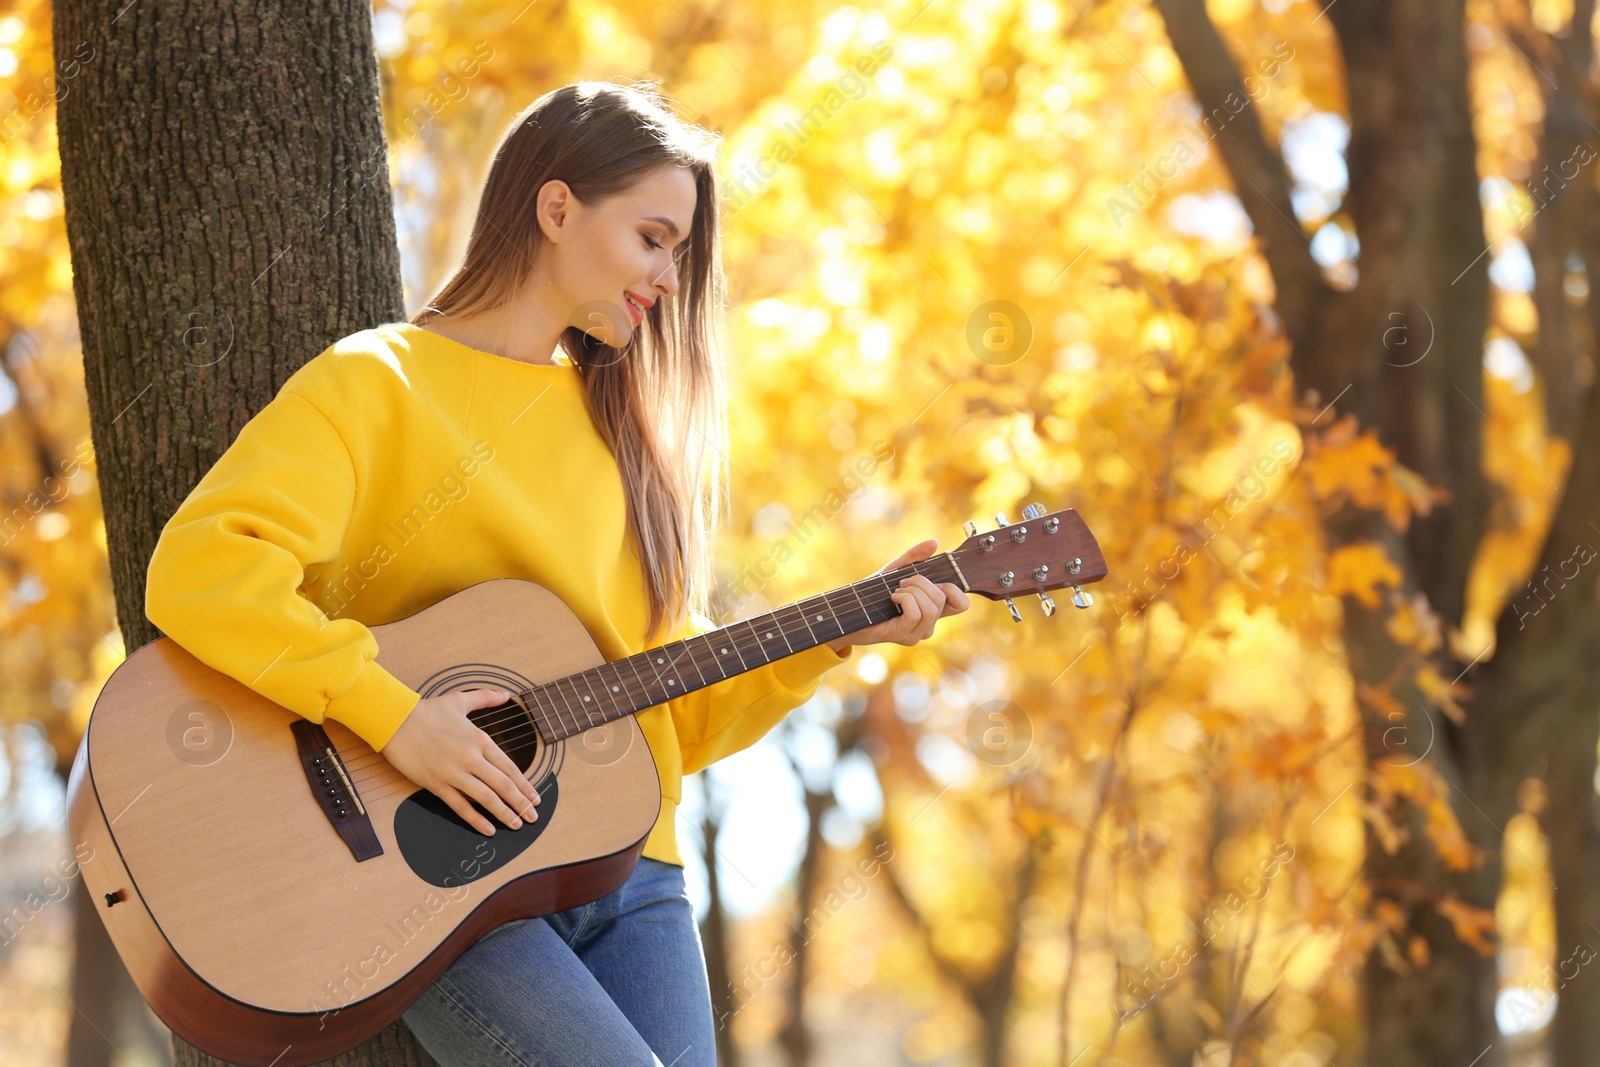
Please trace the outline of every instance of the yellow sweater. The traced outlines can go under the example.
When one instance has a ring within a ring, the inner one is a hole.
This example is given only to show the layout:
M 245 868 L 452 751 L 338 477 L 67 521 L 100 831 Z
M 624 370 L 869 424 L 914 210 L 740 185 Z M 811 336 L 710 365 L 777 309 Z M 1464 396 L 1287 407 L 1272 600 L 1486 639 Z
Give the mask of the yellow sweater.
M 572 364 L 534 365 L 479 351 L 407 323 L 392 323 L 345 337 L 302 366 L 205 474 L 163 529 L 148 567 L 145 610 L 152 623 L 198 659 L 306 719 L 339 721 L 380 751 L 421 697 L 374 661 L 378 646 L 368 627 L 406 617 L 482 580 L 513 576 L 549 587 L 580 617 L 607 661 L 645 651 L 646 600 L 636 546 L 626 527 L 622 481 L 613 458 L 588 416 L 580 372 Z M 664 804 L 642 854 L 681 866 L 675 831 L 682 777 L 754 743 L 814 693 L 823 671 L 849 658 L 822 644 L 636 713 L 658 767 Z M 716 627 L 696 613 L 684 627 L 651 647 Z

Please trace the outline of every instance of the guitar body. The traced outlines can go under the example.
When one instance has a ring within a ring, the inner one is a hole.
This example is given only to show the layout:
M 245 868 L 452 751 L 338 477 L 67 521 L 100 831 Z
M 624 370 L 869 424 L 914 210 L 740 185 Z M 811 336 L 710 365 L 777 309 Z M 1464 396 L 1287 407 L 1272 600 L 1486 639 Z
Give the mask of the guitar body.
M 312 723 L 195 659 L 168 637 L 138 648 L 109 678 L 94 707 L 69 780 L 69 824 L 88 894 L 145 999 L 169 1027 L 206 1053 L 240 1064 L 300 1067 L 349 1050 L 388 1026 L 476 941 L 507 921 L 547 914 L 598 899 L 620 886 L 631 872 L 660 811 L 661 789 L 652 755 L 632 714 L 551 743 L 530 729 L 523 744 L 507 751 L 540 792 L 539 819 L 483 836 L 336 721 Z M 565 603 L 543 586 L 513 578 L 478 583 L 406 619 L 374 626 L 379 663 L 426 698 L 467 688 L 528 689 L 606 662 L 584 626 Z M 328 772 L 348 779 L 354 806 L 336 818 L 314 782 Z

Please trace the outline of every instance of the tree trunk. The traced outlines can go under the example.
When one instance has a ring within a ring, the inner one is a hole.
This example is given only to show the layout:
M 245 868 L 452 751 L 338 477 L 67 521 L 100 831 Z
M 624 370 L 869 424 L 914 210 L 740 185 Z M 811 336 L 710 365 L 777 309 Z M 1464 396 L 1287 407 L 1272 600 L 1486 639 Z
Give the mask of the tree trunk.
M 1555 962 L 1547 982 L 1537 986 L 1539 1003 L 1552 993 L 1557 997 L 1557 1011 L 1549 1037 L 1551 1067 L 1588 1067 L 1600 1045 L 1600 1013 L 1592 1009 L 1600 1000 L 1600 969 L 1593 965 L 1600 957 L 1600 837 L 1593 769 L 1596 749 L 1600 742 L 1600 709 L 1590 692 L 1589 714 L 1570 716 L 1551 753 L 1569 749 L 1574 758 L 1552 759 L 1548 779 L 1548 794 L 1542 816 L 1549 843 L 1551 878 L 1555 885 Z
M 94 49 L 57 107 L 62 183 L 94 445 L 98 460 L 110 566 L 121 631 L 130 651 L 159 636 L 143 613 L 146 566 L 164 523 L 247 421 L 300 365 L 346 334 L 404 317 L 370 3 L 96 4 L 59 0 L 53 10 L 55 55 L 62 71 Z M 399 1020 L 389 1030 L 333 1062 L 351 1064 L 431 1063 Z M 178 1064 L 217 1063 L 174 1036 Z
M 716 843 L 725 809 L 711 772 L 707 770 L 700 775 L 704 799 L 702 856 L 706 871 L 709 903 L 707 914 L 701 928 L 714 1016 L 717 1021 L 715 1034 L 718 1062 L 722 1067 L 741 1067 L 742 1057 L 732 1037 L 731 1022 L 740 1005 L 736 1003 L 731 975 L 727 914 L 721 891 Z
M 69 1023 L 66 1064 L 70 1067 L 109 1067 L 114 1053 L 121 1052 L 112 1045 L 118 1019 L 128 1006 L 118 998 L 118 971 L 126 972 L 98 916 L 92 912 L 93 904 L 80 878 L 75 878 L 71 888 L 74 936 L 71 990 L 72 1011 Z
M 1529 202 L 1517 220 L 1519 236 L 1528 243 L 1534 270 L 1534 299 L 1538 322 L 1536 336 L 1522 339 L 1542 393 L 1548 435 L 1573 440 L 1581 430 L 1584 394 L 1593 378 L 1594 329 L 1584 308 L 1568 294 L 1568 276 L 1584 274 L 1592 283 L 1597 252 L 1594 183 L 1586 165 L 1594 160 L 1589 136 L 1596 111 L 1589 87 L 1595 48 L 1591 27 L 1595 0 L 1576 0 L 1565 35 L 1521 42 L 1526 54 L 1545 74 L 1537 83 L 1543 92 L 1545 115 L 1534 173 L 1522 185 Z M 1548 796 L 1540 819 L 1548 841 L 1555 916 L 1555 961 L 1534 993 L 1539 1004 L 1554 995 L 1557 1011 L 1548 1039 L 1551 1067 L 1578 1067 L 1589 1064 L 1600 1047 L 1600 979 L 1589 965 L 1600 946 L 1600 830 L 1597 826 L 1595 777 L 1597 745 L 1600 741 L 1600 695 L 1578 674 L 1571 712 L 1561 724 L 1544 772 Z M 1600 302 L 1590 299 L 1588 311 L 1592 316 Z
M 1527 353 L 1539 376 L 1549 435 L 1570 439 L 1576 435 L 1582 397 L 1593 376 L 1592 339 L 1581 308 L 1567 295 L 1566 276 L 1583 270 L 1592 235 L 1588 222 L 1595 208 L 1594 184 L 1586 164 L 1595 161 L 1590 142 L 1594 112 L 1589 91 L 1589 73 L 1594 57 L 1593 33 L 1588 31 L 1594 15 L 1594 0 L 1576 0 L 1566 36 L 1545 39 L 1544 55 L 1529 60 L 1549 69 L 1537 84 L 1543 89 L 1545 114 L 1535 172 L 1524 184 L 1523 191 L 1531 201 L 1518 221 L 1518 236 L 1528 243 L 1535 276 L 1534 297 L 1539 330 Z
M 1409 766 L 1431 748 L 1428 758 L 1449 783 L 1464 833 L 1483 854 L 1484 866 L 1462 873 L 1446 868 L 1427 833 L 1424 813 L 1404 803 L 1394 817 L 1407 838 L 1392 855 L 1369 825 L 1365 872 L 1374 900 L 1387 899 L 1401 907 L 1407 927 L 1391 940 L 1392 951 L 1372 951 L 1364 967 L 1368 1049 L 1363 1062 L 1374 1067 L 1406 1067 L 1471 1063 L 1499 1038 L 1494 1028 L 1495 962 L 1461 939 L 1438 906 L 1449 896 L 1492 911 L 1501 882 L 1500 839 L 1496 829 L 1460 802 L 1461 784 L 1455 760 L 1445 751 L 1444 717 L 1427 712 L 1423 695 L 1408 687 L 1395 695 L 1415 711 L 1404 725 L 1404 746 L 1392 720 L 1372 710 L 1362 715 L 1368 753 L 1381 753 L 1374 761 Z M 1351 671 L 1356 679 L 1379 677 L 1397 658 L 1380 614 L 1346 600 L 1345 638 Z M 1411 938 L 1420 938 L 1427 948 L 1428 964 L 1418 970 L 1406 962 Z
M 790 756 L 793 772 L 802 785 L 807 816 L 806 842 L 796 876 L 796 915 L 789 925 L 789 948 L 791 971 L 784 989 L 787 1006 L 787 1018 L 777 1037 L 789 1067 L 806 1067 L 811 1058 L 813 1047 L 805 1016 L 810 941 L 816 932 L 812 927 L 811 917 L 821 894 L 819 881 L 820 861 L 826 847 L 821 830 L 822 817 L 834 804 L 830 782 L 820 791 L 814 791 L 806 781 L 802 766 Z

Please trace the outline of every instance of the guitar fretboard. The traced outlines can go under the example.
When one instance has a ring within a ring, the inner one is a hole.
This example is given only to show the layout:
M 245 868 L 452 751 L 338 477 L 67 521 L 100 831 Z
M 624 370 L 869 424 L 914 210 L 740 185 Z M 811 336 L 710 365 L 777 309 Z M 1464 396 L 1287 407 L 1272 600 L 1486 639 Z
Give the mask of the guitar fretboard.
M 920 573 L 936 584 L 948 582 L 967 588 L 949 553 L 942 554 L 716 629 L 624 658 L 518 693 L 542 739 L 548 744 L 683 695 L 897 616 L 899 611 L 891 596 L 903 578 Z

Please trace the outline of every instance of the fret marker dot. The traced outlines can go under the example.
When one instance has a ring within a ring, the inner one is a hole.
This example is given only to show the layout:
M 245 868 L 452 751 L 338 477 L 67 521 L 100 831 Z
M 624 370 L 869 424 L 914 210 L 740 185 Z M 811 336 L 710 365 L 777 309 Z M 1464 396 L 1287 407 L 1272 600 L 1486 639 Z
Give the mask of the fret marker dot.
M 657 657 L 659 658 L 655 661 L 659 664 L 664 663 L 664 659 Z
M 819 614 L 816 616 L 816 620 L 820 622 L 821 621 L 823 620 L 823 615 Z
M 774 635 L 770 631 L 766 633 L 765 637 L 769 639 Z
M 589 702 L 591 698 L 589 696 L 585 696 L 582 698 L 584 702 Z
M 729 652 L 727 648 L 723 648 L 719 650 L 721 654 L 725 655 Z
M 675 679 L 668 679 L 668 682 L 669 686 L 675 684 Z
M 614 686 L 612 687 L 611 687 L 613 692 L 618 692 L 620 687 Z

